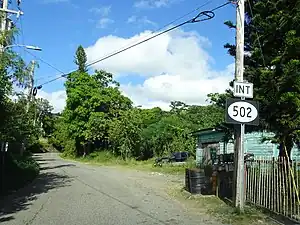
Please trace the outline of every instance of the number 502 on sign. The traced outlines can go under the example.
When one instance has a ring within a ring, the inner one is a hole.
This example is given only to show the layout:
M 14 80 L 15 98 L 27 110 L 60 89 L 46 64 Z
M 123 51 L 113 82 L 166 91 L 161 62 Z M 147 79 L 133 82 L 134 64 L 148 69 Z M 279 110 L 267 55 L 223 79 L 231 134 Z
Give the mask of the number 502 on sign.
M 226 122 L 229 123 L 240 124 L 257 125 L 259 124 L 258 109 L 259 105 L 258 102 L 254 101 L 235 99 L 227 99 L 226 104 Z

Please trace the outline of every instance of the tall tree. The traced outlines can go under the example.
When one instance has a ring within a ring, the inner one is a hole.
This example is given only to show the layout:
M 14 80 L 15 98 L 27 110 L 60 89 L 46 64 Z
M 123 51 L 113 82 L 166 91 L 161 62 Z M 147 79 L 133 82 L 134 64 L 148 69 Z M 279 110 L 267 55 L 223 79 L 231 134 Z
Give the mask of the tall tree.
M 75 63 L 78 67 L 78 71 L 83 73 L 86 72 L 87 72 L 86 61 L 87 63 L 87 57 L 84 49 L 81 44 L 77 49 L 76 52 L 75 59 Z
M 79 47 L 76 52 L 76 57 L 79 68 L 76 72 L 70 74 L 65 84 L 67 96 L 66 106 L 62 116 L 63 116 L 64 126 L 60 126 L 60 127 L 67 131 L 70 139 L 74 140 L 76 146 L 70 150 L 72 151 L 76 150 L 76 155 L 87 154 L 86 144 L 98 142 L 101 145 L 107 145 L 108 141 L 108 134 L 110 122 L 115 118 L 120 116 L 122 110 L 126 110 L 130 108 L 132 103 L 129 99 L 121 94 L 118 83 L 113 79 L 113 75 L 103 70 L 97 71 L 92 75 L 89 75 L 84 68 L 86 60 L 86 58 L 83 47 Z M 66 125 L 67 129 L 64 129 Z
M 276 0 L 272 1 L 266 0 L 250 0 L 246 2 L 245 37 L 245 54 L 245 79 L 254 84 L 254 98 L 260 102 L 260 113 L 262 128 L 267 129 L 275 133 L 274 141 L 280 144 L 279 156 L 289 156 L 294 143 L 299 141 L 300 115 L 300 21 L 300 0 Z M 231 44 L 226 44 L 224 48 L 228 48 L 230 55 L 235 56 L 235 46 Z M 225 22 L 229 27 L 235 29 L 235 25 L 231 22 Z

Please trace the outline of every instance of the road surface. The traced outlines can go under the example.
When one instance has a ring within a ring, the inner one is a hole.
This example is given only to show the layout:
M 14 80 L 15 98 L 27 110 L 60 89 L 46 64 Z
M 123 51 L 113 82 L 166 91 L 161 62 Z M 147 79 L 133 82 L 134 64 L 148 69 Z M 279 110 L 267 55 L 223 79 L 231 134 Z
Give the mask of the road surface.
M 171 198 L 166 192 L 170 184 L 170 179 L 161 175 L 154 175 L 149 172 L 142 172 L 118 168 L 93 166 L 80 163 L 67 161 L 60 159 L 56 153 L 36 154 L 36 158 L 40 164 L 41 168 L 41 172 L 38 178 L 34 182 L 15 194 L 8 197 L 0 202 L 0 223 L 4 225 L 121 225 L 153 225 L 157 224 L 172 225 L 189 225 L 220 224 L 213 221 L 206 215 L 201 215 L 201 213 L 190 212 L 185 208 L 183 204 Z

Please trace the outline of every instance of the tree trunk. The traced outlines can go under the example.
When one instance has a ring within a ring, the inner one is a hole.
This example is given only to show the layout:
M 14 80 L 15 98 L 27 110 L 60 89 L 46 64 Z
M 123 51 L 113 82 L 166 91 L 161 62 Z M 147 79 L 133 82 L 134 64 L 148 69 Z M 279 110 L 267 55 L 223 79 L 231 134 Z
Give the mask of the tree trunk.
M 279 157 L 284 157 L 286 159 L 290 159 L 291 157 L 291 151 L 293 147 L 294 143 L 292 137 L 290 136 L 285 136 L 287 137 L 283 137 L 279 146 Z

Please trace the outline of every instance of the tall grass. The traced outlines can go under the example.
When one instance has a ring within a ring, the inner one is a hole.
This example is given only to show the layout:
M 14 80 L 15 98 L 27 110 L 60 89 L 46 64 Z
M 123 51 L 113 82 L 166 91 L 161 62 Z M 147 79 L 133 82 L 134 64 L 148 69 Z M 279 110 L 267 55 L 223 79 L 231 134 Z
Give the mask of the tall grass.
M 98 152 L 94 152 L 83 158 L 84 157 L 77 158 L 71 157 L 65 154 L 60 155 L 64 158 L 71 159 L 87 163 L 105 166 L 121 166 L 133 169 L 149 171 L 165 173 L 176 174 L 182 174 L 185 170 L 185 168 L 191 168 L 196 167 L 194 160 L 190 159 L 184 164 L 180 164 L 180 165 L 168 163 L 167 164 L 163 164 L 162 167 L 156 167 L 154 166 L 155 158 L 150 159 L 143 161 L 139 161 L 132 158 L 125 159 L 125 160 L 120 157 L 114 156 L 111 152 L 105 151 L 102 151 Z

